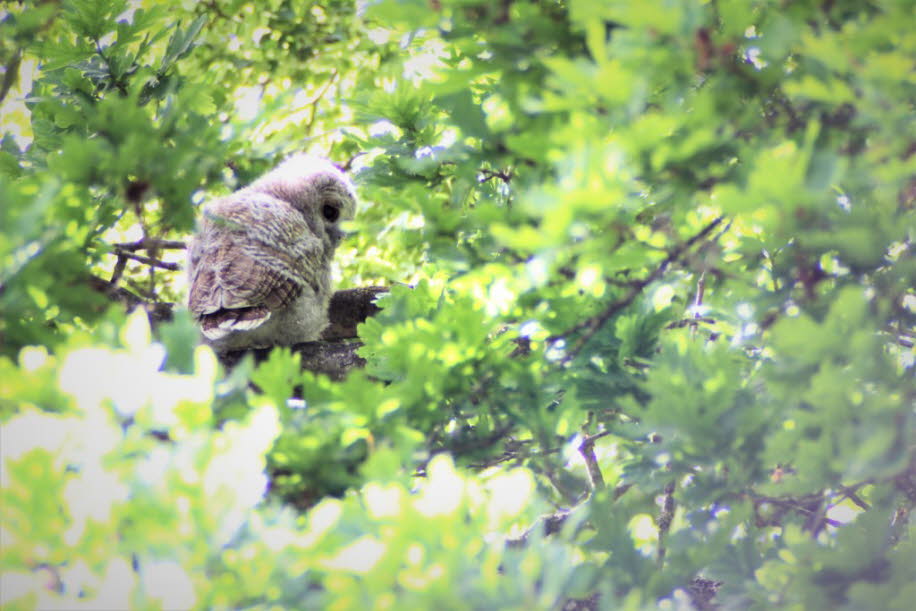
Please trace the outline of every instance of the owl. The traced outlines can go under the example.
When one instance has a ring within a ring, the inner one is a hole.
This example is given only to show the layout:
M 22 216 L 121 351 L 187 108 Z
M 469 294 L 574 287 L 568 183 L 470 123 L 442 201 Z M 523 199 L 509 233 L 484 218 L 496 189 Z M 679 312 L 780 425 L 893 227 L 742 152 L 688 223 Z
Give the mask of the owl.
M 300 154 L 292 157 L 248 186 L 205 206 L 197 234 L 190 244 L 188 265 L 190 288 L 188 305 L 200 328 L 205 341 L 219 353 L 243 349 L 293 344 L 316 340 L 328 322 L 327 311 L 331 293 L 330 265 L 335 250 L 343 235 L 339 223 L 355 215 L 356 198 L 353 186 L 343 173 L 326 160 Z

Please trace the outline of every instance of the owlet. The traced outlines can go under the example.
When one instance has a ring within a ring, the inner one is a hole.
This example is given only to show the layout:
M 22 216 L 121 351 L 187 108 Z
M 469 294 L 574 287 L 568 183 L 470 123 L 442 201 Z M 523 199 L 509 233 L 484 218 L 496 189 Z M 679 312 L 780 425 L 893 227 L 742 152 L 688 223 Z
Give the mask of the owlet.
M 348 179 L 328 161 L 301 154 L 292 157 L 245 188 L 205 206 L 198 231 L 189 248 L 190 310 L 200 327 L 205 340 L 218 352 L 296 343 L 316 340 L 328 322 L 327 311 L 331 294 L 330 264 L 335 250 L 343 235 L 338 223 L 354 217 L 356 202 L 354 188 Z

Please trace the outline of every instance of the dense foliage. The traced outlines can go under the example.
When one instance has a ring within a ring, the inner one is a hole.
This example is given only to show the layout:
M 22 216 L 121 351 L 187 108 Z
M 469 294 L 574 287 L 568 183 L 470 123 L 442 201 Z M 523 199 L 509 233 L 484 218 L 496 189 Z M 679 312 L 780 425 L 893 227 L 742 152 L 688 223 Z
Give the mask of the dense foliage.
M 909 515 L 916 502 L 916 385 L 914 379 L 916 160 L 914 5 L 910 0 L 682 0 L 441 0 L 297 1 L 62 0 L 5 4 L 0 10 L 3 134 L 0 150 L 0 583 L 0 604 L 9 609 L 190 608 L 632 608 L 676 607 L 908 609 L 916 595 L 916 548 Z M 390 285 L 380 313 L 358 328 L 366 365 L 339 381 L 301 370 L 296 352 L 278 348 L 259 366 L 249 359 L 228 372 L 204 346 L 183 309 L 182 251 L 201 201 L 229 192 L 298 149 L 326 155 L 350 172 L 359 188 L 361 207 L 336 260 L 339 287 Z

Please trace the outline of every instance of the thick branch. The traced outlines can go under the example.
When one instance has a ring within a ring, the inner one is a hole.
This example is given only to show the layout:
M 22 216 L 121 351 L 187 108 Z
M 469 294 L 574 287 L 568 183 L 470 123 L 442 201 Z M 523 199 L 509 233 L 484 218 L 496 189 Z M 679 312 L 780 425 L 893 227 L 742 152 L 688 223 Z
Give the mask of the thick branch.
M 365 365 L 365 360 L 358 356 L 357 351 L 363 344 L 358 341 L 316 341 L 297 344 L 290 348 L 300 355 L 302 369 L 327 375 L 333 379 L 338 380 L 343 379 L 351 369 L 360 368 Z M 260 362 L 268 358 L 272 348 L 262 348 L 258 349 L 234 351 L 220 354 L 220 361 L 229 368 L 234 367 L 249 351 L 253 356 L 256 362 Z
M 346 341 L 357 338 L 357 325 L 381 310 L 374 303 L 375 298 L 389 289 L 384 287 L 374 286 L 369 287 L 341 290 L 334 293 L 329 306 L 329 324 L 319 341 L 302 343 L 292 346 L 292 350 L 300 355 L 302 369 L 327 375 L 336 380 L 344 378 L 351 369 L 364 367 L 366 361 L 357 355 L 357 351 L 363 344 L 357 341 Z M 248 351 L 241 350 L 221 354 L 220 359 L 223 364 L 230 368 L 236 365 Z M 251 350 L 256 362 L 266 359 L 270 352 L 271 348 Z
M 357 326 L 369 317 L 378 313 L 381 309 L 373 302 L 377 296 L 388 291 L 386 287 L 374 286 L 360 288 L 341 290 L 334 293 L 329 306 L 329 324 L 323 333 L 321 341 L 309 342 L 295 345 L 291 348 L 300 355 L 302 369 L 327 375 L 336 380 L 344 378 L 350 369 L 361 368 L 365 365 L 365 360 L 358 356 L 357 351 L 363 344 L 357 341 L 347 341 L 357 337 Z M 230 366 L 239 360 L 245 353 L 241 352 L 222 355 L 221 360 Z M 269 348 L 252 351 L 257 362 L 263 360 L 270 352 Z
M 379 312 L 380 308 L 374 303 L 376 297 L 388 291 L 387 287 L 375 286 L 342 290 L 334 292 L 329 307 L 329 324 L 322 334 L 322 339 L 327 341 L 352 338 L 357 338 L 356 329 L 357 325 Z
M 362 367 L 365 361 L 357 355 L 357 350 L 362 344 L 351 340 L 357 337 L 356 329 L 359 324 L 380 310 L 373 302 L 377 296 L 388 291 L 386 287 L 374 286 L 336 291 L 332 297 L 328 313 L 330 322 L 320 341 L 297 344 L 291 348 L 301 356 L 303 369 L 328 375 L 335 379 L 340 379 L 352 368 Z M 145 308 L 152 326 L 171 320 L 175 303 L 150 303 L 128 290 L 117 286 L 101 278 L 92 276 L 88 280 L 91 287 L 123 305 L 129 312 L 139 307 Z M 222 362 L 230 368 L 239 362 L 247 351 L 235 351 L 220 356 Z M 270 352 L 270 348 L 251 350 L 256 361 L 264 360 Z

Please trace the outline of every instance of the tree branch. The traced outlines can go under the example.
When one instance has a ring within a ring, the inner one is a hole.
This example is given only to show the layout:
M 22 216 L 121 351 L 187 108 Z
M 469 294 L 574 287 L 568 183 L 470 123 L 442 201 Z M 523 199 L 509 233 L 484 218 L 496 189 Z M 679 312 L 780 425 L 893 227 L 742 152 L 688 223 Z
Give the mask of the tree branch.
M 588 473 L 591 486 L 593 491 L 604 489 L 606 485 L 594 451 L 594 445 L 597 440 L 610 434 L 608 431 L 603 431 L 594 435 L 585 436 L 579 447 L 579 451 L 584 458 Z
M 301 369 L 327 375 L 335 380 L 342 380 L 351 369 L 360 368 L 365 365 L 365 360 L 358 356 L 357 350 L 362 346 L 362 342 L 341 340 L 335 341 L 320 341 L 308 342 L 292 345 L 291 349 L 301 357 Z M 273 347 L 248 350 L 233 351 L 219 354 L 219 359 L 226 367 L 231 368 L 238 364 L 246 354 L 251 353 L 256 363 L 263 361 L 269 357 Z
M 326 374 L 335 379 L 342 379 L 350 369 L 362 367 L 366 362 L 356 352 L 363 345 L 357 341 L 347 341 L 357 338 L 357 325 L 381 310 L 374 302 L 377 296 L 388 291 L 387 287 L 374 286 L 335 291 L 329 305 L 329 324 L 323 333 L 321 340 L 294 345 L 292 349 L 301 355 L 302 369 Z M 89 276 L 88 283 L 91 288 L 105 294 L 108 298 L 121 304 L 130 312 L 141 306 L 147 313 L 152 327 L 171 320 L 176 304 L 147 301 L 128 290 L 96 276 Z M 220 359 L 228 368 L 236 365 L 248 351 L 234 351 L 220 355 Z M 271 348 L 251 350 L 256 362 L 267 358 Z M 120 258 L 130 253 L 119 253 Z M 179 246 L 163 246 L 175 248 Z
M 607 306 L 604 311 L 577 324 L 562 334 L 552 336 L 547 340 L 553 343 L 574 333 L 584 331 L 577 342 L 569 351 L 563 362 L 570 362 L 591 338 L 600 331 L 604 324 L 618 313 L 630 305 L 642 292 L 647 286 L 661 277 L 670 265 L 676 261 L 695 244 L 706 237 L 724 220 L 724 216 L 719 216 L 704 227 L 701 231 L 673 249 L 659 265 L 644 279 L 635 281 L 628 292 L 620 299 Z
M 126 251 L 133 252 L 139 250 L 152 250 L 185 249 L 187 246 L 185 242 L 176 240 L 167 240 L 151 238 L 143 238 L 134 242 L 117 243 L 112 245 L 118 251 Z
M 177 263 L 166 262 L 154 258 L 136 254 L 132 252 L 124 251 L 116 248 L 114 252 L 118 257 L 120 259 L 130 259 L 146 265 L 171 271 L 179 271 L 182 267 Z
M 675 512 L 676 508 L 676 503 L 674 498 L 675 482 L 672 481 L 665 485 L 663 500 L 658 519 L 658 540 L 657 561 L 659 568 L 663 565 L 667 549 L 667 545 L 666 541 Z
M 329 324 L 322 334 L 322 340 L 327 341 L 356 338 L 357 334 L 356 328 L 362 322 L 378 313 L 380 309 L 374 302 L 379 295 L 388 292 L 388 288 L 380 286 L 372 286 L 337 291 L 333 294 L 329 307 Z
M 132 311 L 138 307 L 142 307 L 146 311 L 152 327 L 154 327 L 160 323 L 171 320 L 174 304 L 165 302 L 148 302 L 126 289 L 117 286 L 113 283 L 95 276 L 90 276 L 88 280 L 89 286 L 95 290 L 104 294 L 113 300 L 123 305 L 128 312 Z

